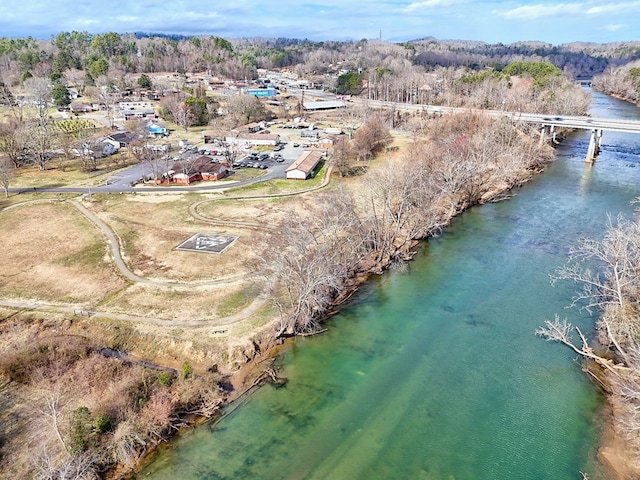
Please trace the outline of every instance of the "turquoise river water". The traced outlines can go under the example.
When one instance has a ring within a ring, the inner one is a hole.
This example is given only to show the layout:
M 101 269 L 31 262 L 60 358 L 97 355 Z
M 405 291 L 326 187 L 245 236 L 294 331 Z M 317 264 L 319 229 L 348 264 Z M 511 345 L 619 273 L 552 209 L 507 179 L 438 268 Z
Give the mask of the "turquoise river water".
M 288 382 L 284 387 L 265 386 L 229 409 L 221 420 L 192 429 L 158 452 L 137 479 L 313 479 L 548 480 L 579 479 L 581 471 L 589 472 L 591 480 L 604 478 L 596 459 L 599 438 L 598 415 L 603 400 L 569 349 L 534 336 L 535 329 L 556 313 L 592 333 L 594 318 L 575 309 L 566 309 L 575 287 L 572 283 L 550 286 L 549 275 L 566 260 L 569 247 L 581 236 L 600 238 L 606 226 L 608 213 L 631 215 L 630 201 L 640 194 L 640 135 L 604 133 L 603 151 L 592 168 L 584 165 L 589 133 L 574 133 L 557 148 L 556 161 L 508 201 L 476 207 L 460 216 L 440 237 L 427 241 L 406 273 L 390 272 L 370 282 L 327 325 L 329 330 L 319 336 L 295 340 L 283 353 L 277 362 Z M 594 92 L 593 116 L 640 118 L 638 108 Z

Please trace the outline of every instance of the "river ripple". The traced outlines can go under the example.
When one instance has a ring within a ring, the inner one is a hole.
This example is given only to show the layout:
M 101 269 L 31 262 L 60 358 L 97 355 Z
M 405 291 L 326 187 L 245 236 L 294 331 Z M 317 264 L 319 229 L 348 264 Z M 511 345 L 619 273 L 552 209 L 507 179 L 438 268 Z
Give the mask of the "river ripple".
M 566 310 L 574 285 L 550 286 L 549 275 L 565 261 L 568 250 L 581 236 L 600 237 L 606 228 L 607 214 L 631 213 L 630 201 L 640 194 L 640 136 L 604 133 L 602 153 L 593 167 L 584 166 L 588 133 L 574 133 L 557 149 L 557 161 L 508 201 L 474 208 L 457 218 L 443 235 L 426 243 L 406 273 L 389 273 L 367 284 L 329 324 L 329 331 L 317 337 L 296 340 L 278 361 L 288 382 L 283 388 L 265 386 L 219 421 L 195 428 L 159 452 L 138 479 L 372 479 L 575 480 L 581 471 L 588 471 L 594 480 L 600 477 L 595 456 L 598 438 L 597 415 L 602 399 L 567 348 L 535 338 L 534 329 L 557 313 L 591 333 L 594 319 L 579 310 Z M 593 115 L 640 118 L 635 107 L 595 93 Z

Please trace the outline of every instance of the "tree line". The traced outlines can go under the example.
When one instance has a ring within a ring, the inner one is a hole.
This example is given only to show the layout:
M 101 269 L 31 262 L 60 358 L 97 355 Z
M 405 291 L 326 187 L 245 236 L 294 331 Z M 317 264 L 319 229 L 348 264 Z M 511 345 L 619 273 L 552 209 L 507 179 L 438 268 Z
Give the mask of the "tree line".
M 282 336 L 316 332 L 328 311 L 367 275 L 379 273 L 412 257 L 418 241 L 429 237 L 447 225 L 456 214 L 473 205 L 493 200 L 526 180 L 552 158 L 551 147 L 540 144 L 536 135 L 524 125 L 518 126 L 472 114 L 461 114 L 435 119 L 425 136 L 415 138 L 404 156 L 368 168 L 355 189 L 341 189 L 318 195 L 303 207 L 289 211 L 274 243 L 284 247 L 262 253 L 268 277 L 279 280 L 273 294 L 282 315 L 275 335 Z M 367 139 L 377 145 L 382 157 L 389 138 L 379 117 L 374 116 L 358 132 L 368 130 Z M 357 138 L 339 148 L 357 150 Z
M 568 44 L 557 46 L 536 42 L 520 42 L 508 45 L 476 42 L 427 39 L 395 44 L 376 40 L 314 42 L 304 39 L 272 39 L 250 38 L 228 40 L 217 36 L 181 36 L 142 34 L 119 34 L 111 31 L 101 34 L 74 31 L 59 33 L 47 41 L 31 38 L 0 38 L 0 71 L 6 84 L 13 85 L 29 76 L 50 76 L 55 79 L 73 72 L 82 72 L 81 82 L 90 84 L 103 74 L 115 78 L 127 73 L 172 72 L 204 72 L 236 79 L 255 78 L 257 69 L 289 67 L 306 76 L 332 74 L 342 69 L 353 72 L 363 69 L 382 67 L 393 59 L 406 60 L 412 65 L 430 71 L 441 66 L 480 71 L 488 68 L 499 70 L 511 63 L 524 60 L 550 63 L 558 68 L 569 78 L 592 76 L 610 67 L 618 66 L 640 58 L 640 42 L 608 44 Z
M 640 59 L 617 67 L 612 67 L 607 69 L 602 73 L 593 77 L 592 87 L 607 94 L 613 95 L 636 104 L 640 106 Z

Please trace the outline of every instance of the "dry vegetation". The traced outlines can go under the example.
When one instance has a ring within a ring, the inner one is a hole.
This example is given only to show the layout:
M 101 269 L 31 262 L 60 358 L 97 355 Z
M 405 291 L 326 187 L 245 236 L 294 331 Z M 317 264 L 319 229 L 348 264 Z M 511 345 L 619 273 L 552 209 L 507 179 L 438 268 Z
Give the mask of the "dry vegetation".
M 45 304 L 49 313 L 5 310 L 2 324 L 0 369 L 6 393 L 5 419 L 16 418 L 16 423 L 4 422 L 0 473 L 23 477 L 98 470 L 116 463 L 126 470 L 141 454 L 183 422 L 186 412 L 211 414 L 227 394 L 228 375 L 237 370 L 279 336 L 316 331 L 328 309 L 367 276 L 411 257 L 415 243 L 448 223 L 455 214 L 473 204 L 483 202 L 528 179 L 549 157 L 549 151 L 526 133 L 472 115 L 439 120 L 432 130 L 439 134 L 419 140 L 394 140 L 401 149 L 385 150 L 393 138 L 380 129 L 379 118 L 371 117 L 375 124 L 353 153 L 360 177 L 348 178 L 320 193 L 274 198 L 240 199 L 224 195 L 177 194 L 91 195 L 81 201 L 116 233 L 124 261 L 134 274 L 156 283 L 130 282 L 116 268 L 102 232 L 67 201 L 25 203 L 0 213 L 0 226 L 13 234 L 0 237 L 2 251 L 13 260 L 0 278 L 0 293 L 3 298 Z M 240 237 L 222 256 L 174 250 L 177 244 L 197 232 L 229 233 Z M 62 312 L 64 305 L 102 314 L 89 317 Z M 105 348 L 125 353 L 127 360 L 105 356 Z M 261 190 L 289 191 L 276 183 Z M 210 223 L 190 215 L 191 205 Z M 254 302 L 270 291 L 271 302 Z M 365 153 L 365 143 L 377 147 Z M 139 365 L 136 358 L 156 366 Z M 254 188 L 242 192 L 254 196 Z
M 615 468 L 623 466 L 627 473 L 618 478 L 638 478 L 640 474 L 640 394 L 640 317 L 640 222 L 618 218 L 615 222 L 611 221 L 607 232 L 601 241 L 585 239 L 576 247 L 572 249 L 566 265 L 558 269 L 554 281 L 567 280 L 574 282 L 581 287 L 573 299 L 572 306 L 598 313 L 596 346 L 591 345 L 578 327 L 574 327 L 557 316 L 554 320 L 549 320 L 536 333 L 550 340 L 561 342 L 586 359 L 585 370 L 595 378 L 607 393 L 611 408 L 612 428 L 617 438 L 613 442 L 619 449 L 617 463 L 610 449 L 605 451 L 607 461 L 616 463 Z
M 187 414 L 211 415 L 228 395 L 228 375 L 255 356 L 257 342 L 275 313 L 269 304 L 252 306 L 265 287 L 265 278 L 253 275 L 251 259 L 267 245 L 266 238 L 250 229 L 198 223 L 189 214 L 189 204 L 208 198 L 194 195 L 95 195 L 85 198 L 84 205 L 101 217 L 118 235 L 128 267 L 141 276 L 173 283 L 165 285 L 130 283 L 116 268 L 102 232 L 67 201 L 39 194 L 37 200 L 17 204 L 15 195 L 3 204 L 15 206 L 0 213 L 0 230 L 12 234 L 0 236 L 0 246 L 7 260 L 0 275 L 0 294 L 3 301 L 14 300 L 24 305 L 20 310 L 0 308 L 0 377 L 4 394 L 0 438 L 0 476 L 8 478 L 73 478 L 96 473 L 105 466 L 119 464 L 125 470 L 132 467 L 142 453 L 183 424 Z M 197 231 L 227 232 L 240 237 L 224 256 L 177 251 L 173 248 Z M 103 355 L 107 348 L 127 354 L 127 361 Z M 74 315 L 81 312 L 99 312 L 107 317 Z M 225 213 L 233 218 L 232 206 L 223 205 Z M 41 313 L 30 310 L 37 304 L 45 306 Z M 157 367 L 135 364 L 137 358 Z M 119 313 L 127 316 L 125 320 L 114 320 Z M 213 217 L 217 208 L 207 205 Z
M 0 236 L 0 250 L 8 254 L 0 278 L 0 290 L 4 299 L 38 299 L 49 302 L 59 302 L 80 306 L 89 306 L 123 288 L 126 284 L 118 275 L 108 258 L 107 251 L 99 231 L 91 227 L 91 223 L 67 203 L 54 201 L 50 203 L 37 203 L 14 208 L 6 211 L 0 216 L 0 231 L 13 233 Z

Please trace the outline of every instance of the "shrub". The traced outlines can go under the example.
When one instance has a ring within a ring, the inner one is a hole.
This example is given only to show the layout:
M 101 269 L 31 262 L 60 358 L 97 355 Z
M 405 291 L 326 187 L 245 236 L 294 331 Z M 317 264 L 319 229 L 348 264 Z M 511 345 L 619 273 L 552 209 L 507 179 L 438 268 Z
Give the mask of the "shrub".
M 192 368 L 189 363 L 185 361 L 182 365 L 180 373 L 180 378 L 183 380 L 188 378 L 192 375 L 193 371 Z

